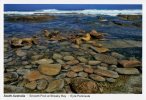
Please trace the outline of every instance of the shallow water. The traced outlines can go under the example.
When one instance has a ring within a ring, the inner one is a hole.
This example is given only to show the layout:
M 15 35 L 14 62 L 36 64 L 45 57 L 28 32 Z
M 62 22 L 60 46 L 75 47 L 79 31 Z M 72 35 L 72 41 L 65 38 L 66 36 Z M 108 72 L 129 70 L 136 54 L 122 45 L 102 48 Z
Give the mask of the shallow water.
M 78 33 L 80 29 L 81 30 L 90 31 L 93 29 L 97 30 L 97 31 L 106 33 L 110 34 L 106 37 L 108 38 L 117 39 L 127 39 L 142 40 L 142 29 L 131 25 L 134 21 L 126 21 L 122 20 L 115 16 L 103 16 L 102 17 L 108 21 L 100 21 L 99 18 L 100 16 L 93 16 L 87 15 L 89 16 L 79 15 L 58 15 L 56 19 L 49 21 L 37 23 L 17 22 L 9 22 L 5 21 L 4 28 L 5 28 L 4 33 L 5 31 L 5 37 L 17 36 L 21 36 L 21 37 L 25 35 L 26 36 L 34 35 L 39 33 L 43 30 L 45 29 L 52 30 L 58 30 L 62 32 L 64 34 L 68 34 L 73 32 Z M 126 24 L 128 26 L 122 26 L 116 25 L 111 21 L 118 21 L 118 22 Z

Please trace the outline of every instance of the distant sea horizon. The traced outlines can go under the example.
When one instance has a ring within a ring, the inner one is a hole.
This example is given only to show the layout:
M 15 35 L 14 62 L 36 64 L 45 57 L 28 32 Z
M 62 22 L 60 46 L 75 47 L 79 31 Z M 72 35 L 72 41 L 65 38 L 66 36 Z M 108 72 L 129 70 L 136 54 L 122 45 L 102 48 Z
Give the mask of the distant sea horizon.
M 104 10 L 124 10 L 131 9 L 129 10 L 138 9 L 142 9 L 142 5 L 138 4 L 5 4 L 4 7 L 4 11 L 33 11 L 40 10 L 49 9 L 64 10 L 70 11 L 71 10 L 84 10 L 89 9 Z

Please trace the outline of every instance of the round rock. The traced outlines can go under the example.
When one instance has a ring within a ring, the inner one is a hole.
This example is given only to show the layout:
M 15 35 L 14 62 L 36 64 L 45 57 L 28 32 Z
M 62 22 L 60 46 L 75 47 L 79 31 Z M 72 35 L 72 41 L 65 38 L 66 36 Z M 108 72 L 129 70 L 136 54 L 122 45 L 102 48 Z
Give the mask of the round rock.
M 58 80 L 54 80 L 50 82 L 46 90 L 46 92 L 50 93 L 53 92 L 60 90 L 64 87 L 64 80 L 60 79 Z
M 61 70 L 61 65 L 59 64 L 41 64 L 38 68 L 38 69 L 40 72 L 41 73 L 45 75 L 55 75 L 59 74 L 59 73 Z

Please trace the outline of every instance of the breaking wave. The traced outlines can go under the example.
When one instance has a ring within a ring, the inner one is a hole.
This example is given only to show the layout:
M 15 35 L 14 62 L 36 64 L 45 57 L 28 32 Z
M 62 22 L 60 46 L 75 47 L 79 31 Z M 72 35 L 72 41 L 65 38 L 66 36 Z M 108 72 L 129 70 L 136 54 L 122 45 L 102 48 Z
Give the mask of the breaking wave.
M 142 10 L 138 9 L 133 9 L 135 10 L 130 9 L 124 10 L 101 10 L 93 9 L 79 10 L 64 10 L 50 9 L 45 9 L 47 10 L 43 10 L 29 11 L 7 11 L 3 13 L 6 14 L 13 14 L 22 15 L 26 15 L 41 14 L 76 14 L 91 15 L 106 15 L 115 16 L 120 14 L 135 15 L 140 15 L 142 14 Z

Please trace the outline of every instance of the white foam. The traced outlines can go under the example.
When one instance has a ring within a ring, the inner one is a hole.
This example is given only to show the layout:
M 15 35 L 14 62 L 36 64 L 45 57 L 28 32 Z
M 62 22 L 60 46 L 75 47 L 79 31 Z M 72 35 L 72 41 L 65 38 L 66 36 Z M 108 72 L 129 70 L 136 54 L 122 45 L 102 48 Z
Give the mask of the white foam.
M 80 10 L 61 10 L 51 9 L 47 9 L 45 10 L 30 11 L 7 11 L 3 13 L 8 14 L 12 14 L 25 15 L 40 14 L 47 14 L 45 13 L 50 14 L 77 14 L 92 15 L 106 15 L 115 16 L 121 14 L 136 15 L 140 15 L 142 14 L 142 10 L 138 9 L 130 10 L 126 9 L 128 10 L 98 10 L 94 9 Z

